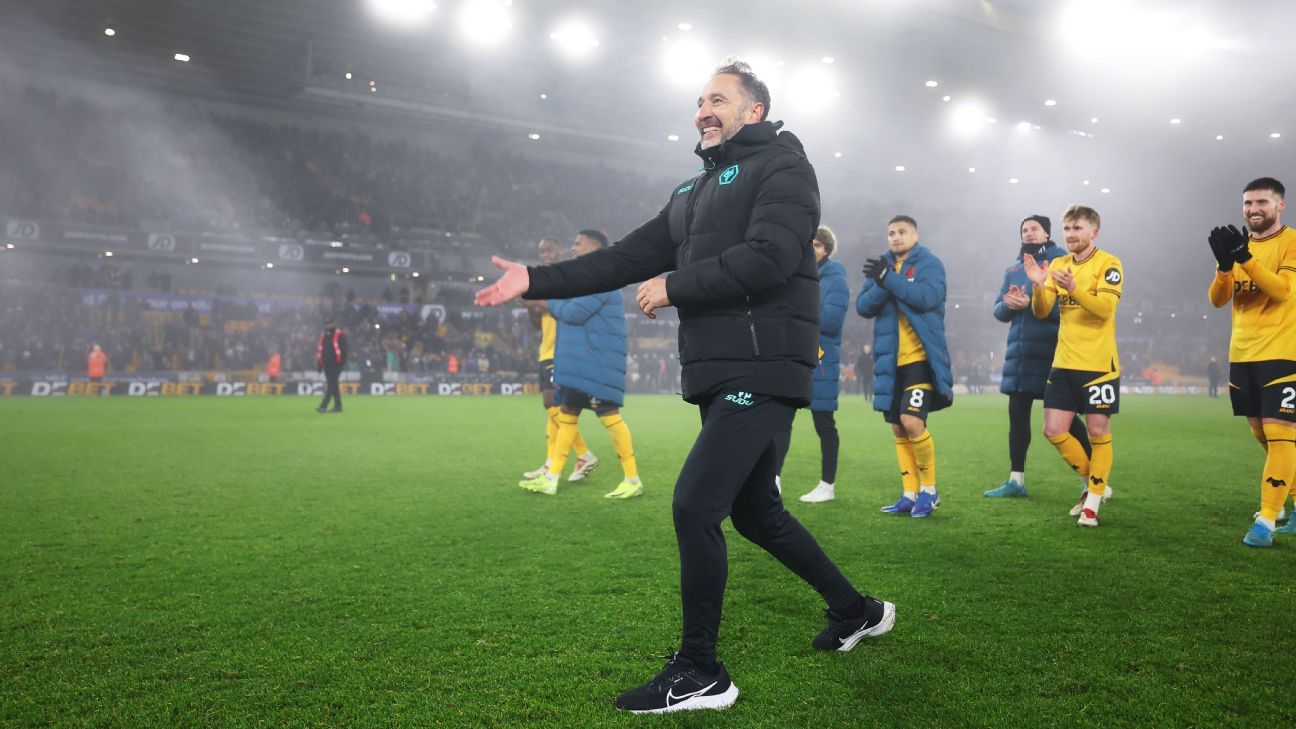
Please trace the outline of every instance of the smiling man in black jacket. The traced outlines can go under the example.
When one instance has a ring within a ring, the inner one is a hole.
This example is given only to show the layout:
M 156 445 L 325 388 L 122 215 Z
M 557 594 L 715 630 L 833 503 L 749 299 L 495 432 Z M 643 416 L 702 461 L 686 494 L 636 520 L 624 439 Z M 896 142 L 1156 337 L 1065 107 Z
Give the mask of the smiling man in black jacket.
M 696 122 L 703 173 L 675 188 L 662 212 L 616 245 L 572 261 L 533 268 L 496 258 L 505 275 L 475 296 L 479 305 L 497 305 L 522 295 L 525 299 L 564 298 L 617 289 L 641 280 L 635 301 L 646 316 L 665 306 L 677 306 L 684 399 L 699 406 L 703 426 L 677 480 L 672 508 L 680 553 L 683 633 L 680 649 L 653 680 L 616 698 L 617 708 L 644 713 L 729 707 L 739 692 L 715 654 L 727 568 L 727 551 L 720 524 L 727 516 L 741 535 L 764 549 L 816 589 L 827 602 L 827 625 L 812 641 L 816 649 L 848 651 L 863 638 L 886 633 L 894 624 L 894 605 L 858 593 L 803 526 L 785 510 L 774 484 L 777 455 L 773 436 L 789 426 L 796 408 L 809 404 L 818 344 L 819 286 L 811 240 L 820 218 L 817 178 L 798 139 L 765 119 L 771 104 L 767 87 L 740 61 L 720 66 L 699 95 Z

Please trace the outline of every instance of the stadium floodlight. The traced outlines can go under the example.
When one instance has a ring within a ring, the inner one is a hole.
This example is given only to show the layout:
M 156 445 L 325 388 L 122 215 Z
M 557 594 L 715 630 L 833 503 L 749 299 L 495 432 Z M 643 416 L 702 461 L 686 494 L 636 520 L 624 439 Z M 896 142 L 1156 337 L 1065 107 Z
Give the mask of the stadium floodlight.
M 190 259 L 190 263 L 193 264 L 197 264 L 200 262 L 200 258 L 194 257 Z
M 379 20 L 393 26 L 412 29 L 425 25 L 433 16 L 437 8 L 436 4 L 430 0 L 367 0 L 366 4 L 371 14 Z
M 1020 180 L 1018 179 L 1020 178 L 1012 177 L 1014 178 L 1009 178 L 1008 183 L 1011 184 L 1018 184 Z
M 266 262 L 263 266 L 267 269 L 273 269 L 274 267 L 274 263 L 272 262 Z
M 667 134 L 667 140 L 672 142 L 676 142 L 680 139 L 679 135 L 675 134 Z
M 664 44 L 662 60 L 662 70 L 671 85 L 696 92 L 704 85 L 719 62 L 712 48 L 702 39 L 690 34 L 678 38 L 670 39 Z
M 936 88 L 939 84 L 939 82 L 935 80 L 929 80 L 925 82 L 925 86 L 929 88 Z
M 1187 62 L 1195 60 L 1207 53 L 1227 47 L 1211 33 L 1209 21 L 1188 4 L 1152 6 L 1132 0 L 1072 0 L 1058 16 L 1057 32 L 1078 58 L 1086 62 L 1118 63 L 1122 69 L 1134 69 L 1153 74 L 1182 69 Z
M 114 252 L 110 250 L 106 250 L 103 255 L 106 257 L 112 257 Z
M 975 99 L 967 99 L 953 106 L 949 118 L 949 125 L 955 135 L 962 138 L 971 138 L 975 137 L 984 131 L 987 125 L 995 123 L 994 119 L 988 115 L 987 107 L 981 102 Z
M 1277 139 L 1281 137 L 1281 133 L 1277 132 L 1273 132 L 1268 136 L 1273 139 Z
M 563 23 L 554 31 L 550 34 L 550 38 L 556 42 L 561 52 L 569 58 L 576 59 L 585 58 L 591 55 L 599 46 L 599 42 L 591 25 L 583 20 L 572 19 Z
M 15 249 L 15 244 L 11 242 L 6 244 L 6 249 L 11 250 Z
M 906 166 L 902 165 L 896 165 L 894 168 L 896 172 L 902 172 L 906 171 Z
M 173 57 L 175 61 L 186 63 L 190 61 L 190 56 L 186 54 L 180 53 L 175 53 Z
M 1043 102 L 1046 107 L 1053 107 L 1057 105 L 1057 101 L 1053 99 L 1047 99 Z
M 1017 131 L 1027 132 L 1031 130 L 1033 126 L 1031 122 L 1027 121 L 1021 121 L 1016 126 Z
M 489 47 L 497 45 L 509 36 L 512 28 L 511 0 L 466 0 L 462 7 L 459 17 L 459 24 L 461 32 L 471 45 L 482 47 Z
M 109 27 L 104 29 L 104 34 L 109 37 L 115 36 L 116 32 L 114 28 Z

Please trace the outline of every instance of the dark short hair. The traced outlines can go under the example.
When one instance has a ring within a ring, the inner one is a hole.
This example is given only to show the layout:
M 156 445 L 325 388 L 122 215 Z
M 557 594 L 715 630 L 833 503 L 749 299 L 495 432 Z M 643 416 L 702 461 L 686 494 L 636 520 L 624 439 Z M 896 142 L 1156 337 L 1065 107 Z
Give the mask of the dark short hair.
M 744 92 L 752 103 L 760 103 L 764 106 L 760 121 L 767 119 L 771 106 L 771 99 L 768 86 L 755 75 L 751 68 L 746 62 L 733 58 L 728 58 L 715 71 L 713 75 L 729 74 L 739 76 Z
M 597 242 L 602 247 L 606 247 L 609 242 L 607 235 L 603 231 L 595 229 L 586 229 L 579 231 L 578 235 L 586 237 Z
M 1244 189 L 1244 193 L 1252 191 L 1263 190 L 1273 191 L 1280 199 L 1285 199 L 1285 188 L 1281 182 L 1274 178 L 1270 177 L 1262 177 L 1254 180 L 1247 184 Z
M 888 221 L 888 227 L 893 224 L 898 223 L 905 223 L 912 227 L 916 232 L 919 228 L 915 220 L 911 216 L 900 214 L 902 215 L 897 215 Z

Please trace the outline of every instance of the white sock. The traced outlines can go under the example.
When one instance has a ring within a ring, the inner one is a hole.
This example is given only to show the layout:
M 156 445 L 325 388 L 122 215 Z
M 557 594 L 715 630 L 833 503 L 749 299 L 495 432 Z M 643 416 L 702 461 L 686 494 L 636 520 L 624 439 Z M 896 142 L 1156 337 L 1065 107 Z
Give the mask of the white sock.
M 1254 520 L 1258 523 L 1265 525 L 1268 529 L 1272 531 L 1276 528 L 1276 524 L 1275 520 L 1268 519 L 1263 517 L 1258 517 Z
M 917 496 L 917 492 L 905 491 L 903 494 L 904 498 L 908 499 L 915 502 Z
M 825 486 L 829 489 L 833 489 L 835 484 L 821 480 L 816 488 Z
M 547 472 L 545 475 L 550 482 L 557 482 L 559 479 L 559 475 Z
M 640 479 L 637 475 L 626 479 L 626 481 L 632 484 L 636 484 L 636 485 L 640 483 Z
M 1092 511 L 1096 515 L 1101 504 L 1102 495 L 1086 492 L 1084 508 Z
M 592 451 L 588 450 L 582 454 L 579 454 L 578 459 L 588 460 L 592 460 L 596 458 Z
M 1010 473 L 1010 477 L 1009 480 L 1015 482 L 1020 486 L 1024 486 L 1025 482 L 1024 476 L 1024 472 L 1017 472 L 1015 471 Z
M 932 495 L 937 495 L 937 489 L 935 485 L 929 486 L 920 486 L 920 492 Z
M 544 464 L 544 467 L 547 471 L 552 465 L 552 459 L 547 459 Z

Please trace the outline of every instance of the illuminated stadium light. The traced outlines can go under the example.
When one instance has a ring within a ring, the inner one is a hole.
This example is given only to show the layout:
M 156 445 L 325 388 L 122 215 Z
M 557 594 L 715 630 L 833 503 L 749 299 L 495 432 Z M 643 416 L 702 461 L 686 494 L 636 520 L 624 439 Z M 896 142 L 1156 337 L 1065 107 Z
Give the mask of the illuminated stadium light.
M 992 117 L 988 116 L 987 110 L 984 104 L 976 100 L 964 100 L 953 107 L 950 113 L 948 123 L 953 133 L 957 136 L 963 138 L 973 138 L 985 130 L 986 125 L 995 123 Z
M 412 272 L 411 277 L 416 278 L 418 278 L 420 276 L 419 272 L 415 271 L 416 272 Z
M 1281 133 L 1277 132 L 1273 132 L 1268 136 L 1273 139 L 1277 139 L 1281 137 Z
M 976 168 L 974 167 L 969 167 L 968 170 L 969 173 L 974 173 L 976 172 Z
M 893 169 L 897 172 L 904 172 L 907 168 L 903 165 L 896 165 Z
M 176 61 L 182 62 L 186 63 L 190 61 L 190 56 L 186 54 L 180 53 L 175 53 L 173 57 Z
M 104 29 L 104 34 L 109 37 L 115 36 L 116 32 L 114 28 L 109 27 Z
M 328 245 L 332 248 L 339 248 L 343 247 L 343 243 L 340 241 L 331 241 Z
M 1111 192 L 1110 188 L 1101 188 L 1100 192 L 1103 194 L 1107 194 Z
M 343 267 L 340 269 L 342 274 L 346 274 L 350 272 L 350 271 L 349 267 Z
M 197 264 L 200 262 L 200 258 L 194 257 L 190 259 L 190 263 L 193 264 Z
M 352 78 L 352 73 L 350 72 L 346 72 L 345 77 L 346 80 L 351 80 Z
M 694 28 L 690 23 L 682 22 L 677 25 L 677 28 L 681 31 L 690 31 Z
M 945 95 L 941 98 L 943 102 L 950 102 L 953 98 L 949 95 Z
M 934 80 L 928 80 L 925 84 L 926 87 L 931 88 L 935 88 L 940 84 Z
M 841 152 L 835 152 L 834 155 L 835 158 L 841 158 L 843 157 L 843 153 Z
M 412 28 L 424 25 L 431 19 L 437 8 L 436 4 L 430 0 L 367 0 L 366 4 L 371 14 L 379 20 L 393 26 Z
M 369 85 L 369 86 L 373 87 L 376 86 L 376 80 L 370 80 Z
M 541 93 L 538 97 L 542 100 L 547 100 L 549 96 L 545 93 Z
M 106 250 L 103 255 L 106 257 L 112 257 L 114 253 L 110 250 Z
M 374 324 L 374 329 L 377 330 L 381 328 L 381 327 L 380 323 L 376 322 Z
M 1215 136 L 1216 141 L 1221 141 L 1225 138 L 1223 134 L 1219 134 Z
M 529 139 L 533 141 L 537 141 L 541 138 L 539 133 L 531 133 L 527 135 Z
M 1058 16 L 1057 33 L 1078 59 L 1086 63 L 1101 62 L 1118 64 L 1124 73 L 1131 69 L 1151 75 L 1185 69 L 1188 63 L 1218 49 L 1219 41 L 1212 35 L 1208 19 L 1185 4 L 1178 7 L 1168 4 L 1152 7 L 1145 3 L 1134 3 L 1127 0 L 1072 0 Z
M 679 141 L 680 137 L 678 136 L 680 135 L 672 134 L 667 135 L 667 140 L 673 142 Z
M 1030 131 L 1033 125 L 1027 121 L 1021 121 L 1016 126 L 1017 131 Z
M 1083 180 L 1082 183 L 1083 186 L 1087 186 L 1090 185 L 1090 180 Z
M 820 60 L 825 64 L 833 64 L 835 61 L 834 57 L 829 56 L 825 56 Z
M 1168 122 L 1172 125 L 1180 125 L 1183 121 L 1179 118 L 1171 118 Z
M 687 36 L 670 40 L 662 48 L 661 68 L 668 82 L 674 86 L 695 92 L 700 89 L 710 76 L 718 62 L 711 47 L 701 39 L 691 34 Z
M 1096 124 L 1099 122 L 1099 118 L 1095 116 L 1090 118 L 1090 123 Z
M 6 249 L 11 250 L 15 249 L 15 244 L 11 242 L 6 244 Z
M 1009 178 L 1008 183 L 1011 184 L 1018 184 L 1019 182 L 1019 178 L 1013 177 L 1014 178 Z
M 274 267 L 274 263 L 272 262 L 266 262 L 263 266 L 267 269 L 273 269 Z
M 481 47 L 496 46 L 508 37 L 512 29 L 511 4 L 510 0 L 468 0 L 463 4 L 459 17 L 459 27 L 466 40 L 473 45 Z
M 1047 99 L 1043 102 L 1046 107 L 1053 107 L 1057 105 L 1057 101 L 1053 99 Z
M 584 21 L 580 20 L 569 20 L 548 36 L 557 43 L 562 53 L 571 58 L 579 58 L 588 57 L 599 46 L 599 42 L 595 35 L 593 27 Z
M 369 90 L 370 90 L 371 93 L 376 93 L 377 91 L 376 86 L 371 86 Z

